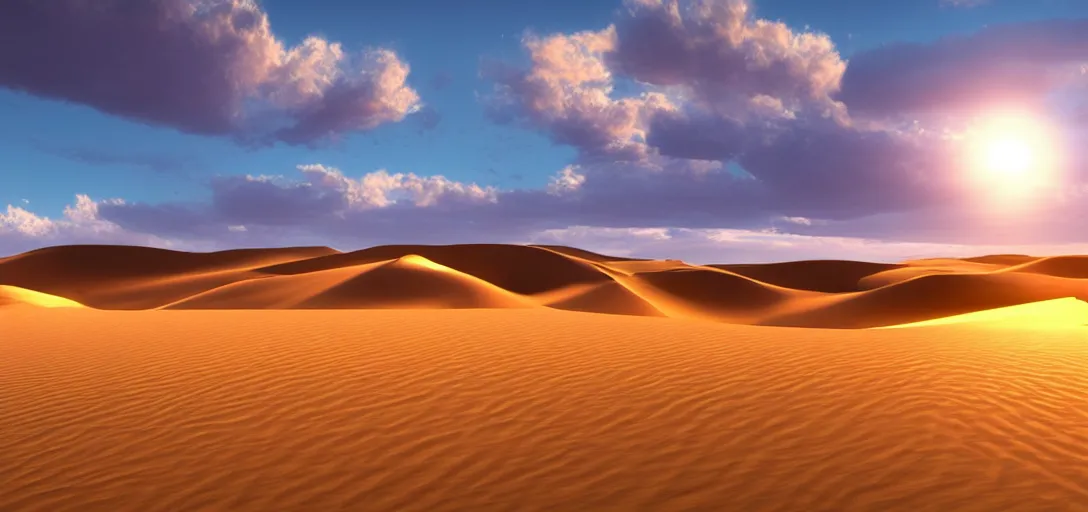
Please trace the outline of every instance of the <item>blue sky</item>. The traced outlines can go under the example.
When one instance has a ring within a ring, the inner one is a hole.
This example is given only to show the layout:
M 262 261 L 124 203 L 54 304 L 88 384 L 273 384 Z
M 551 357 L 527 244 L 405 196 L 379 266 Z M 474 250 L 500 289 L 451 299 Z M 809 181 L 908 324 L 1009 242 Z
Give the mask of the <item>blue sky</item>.
M 792 35 L 813 34 L 828 38 L 834 58 L 846 68 L 844 86 L 826 89 L 822 106 L 815 106 L 811 94 L 792 103 L 780 94 L 798 89 L 752 80 L 753 88 L 730 90 L 728 82 L 714 85 L 713 99 L 700 96 L 715 73 L 694 67 L 673 84 L 653 83 L 615 63 L 637 49 L 637 18 L 621 0 L 525 2 L 411 0 L 388 2 L 266 0 L 255 6 L 240 0 L 221 0 L 225 7 L 266 16 L 273 37 L 288 51 L 310 36 L 340 43 L 347 56 L 383 49 L 411 70 L 402 86 L 419 96 L 415 103 L 374 123 L 359 116 L 332 136 L 291 143 L 278 140 L 256 144 L 239 141 L 234 131 L 196 133 L 167 117 L 127 113 L 116 104 L 158 85 L 134 77 L 185 59 L 162 50 L 150 68 L 108 56 L 112 48 L 84 40 L 97 30 L 144 23 L 128 42 L 153 48 L 159 42 L 147 19 L 124 15 L 122 0 L 103 1 L 109 20 L 89 20 L 74 0 L 59 1 L 46 9 L 18 0 L 0 8 L 0 29 L 31 31 L 36 23 L 53 30 L 72 19 L 87 26 L 62 34 L 40 29 L 29 36 L 41 69 L 64 65 L 65 59 L 103 60 L 101 77 L 87 70 L 57 78 L 19 68 L 10 51 L 0 56 L 0 205 L 10 205 L 0 225 L 0 254 L 60 243 L 144 243 L 187 249 L 211 249 L 260 244 L 321 243 L 348 250 L 378 243 L 523 242 L 554 242 L 652 256 L 784 259 L 846 255 L 859 246 L 874 248 L 870 259 L 892 259 L 928 253 L 1016 249 L 1067 250 L 1085 241 L 1062 231 L 1043 238 L 990 231 L 970 239 L 939 227 L 899 230 L 897 222 L 917 228 L 936 216 L 993 225 L 1001 219 L 935 212 L 963 198 L 930 191 L 902 199 L 903 205 L 886 209 L 804 207 L 806 200 L 786 195 L 806 165 L 802 159 L 780 169 L 749 173 L 782 197 L 777 208 L 761 205 L 739 213 L 719 205 L 765 192 L 713 180 L 699 186 L 698 168 L 744 169 L 770 157 L 751 149 L 713 150 L 711 159 L 659 145 L 647 127 L 631 128 L 643 150 L 637 163 L 582 141 L 596 121 L 582 114 L 557 125 L 556 114 L 532 110 L 532 90 L 488 74 L 490 62 L 530 75 L 541 66 L 525 41 L 618 27 L 619 48 L 593 54 L 609 69 L 613 98 L 659 92 L 691 121 L 758 97 L 784 100 L 794 123 L 834 103 L 854 130 L 864 122 L 898 134 L 905 120 L 924 119 L 930 132 L 962 128 L 986 112 L 903 111 L 863 117 L 849 97 L 867 98 L 883 83 L 866 73 L 849 88 L 853 62 L 880 62 L 883 49 L 909 42 L 933 51 L 905 59 L 890 71 L 926 84 L 928 69 L 918 59 L 951 54 L 935 81 L 944 89 L 979 78 L 971 66 L 1006 38 L 1026 67 L 1040 61 L 1049 70 L 1074 70 L 1088 62 L 1088 36 L 1035 44 L 1052 22 L 1085 23 L 1088 3 L 1078 0 L 995 0 L 960 6 L 941 0 L 756 0 L 752 3 L 707 0 L 709 4 L 749 6 L 743 22 L 781 21 Z M 328 211 L 306 221 L 263 223 L 257 210 L 232 219 L 218 203 L 230 177 L 283 176 L 277 193 L 258 200 L 267 211 L 298 206 L 298 202 L 275 203 L 282 192 L 305 184 L 307 197 L 347 191 L 346 184 L 320 190 L 298 176 L 297 165 L 318 164 L 352 180 L 379 170 L 478 185 L 494 203 L 536 204 L 571 166 L 588 194 L 524 211 L 512 207 L 473 211 L 455 200 L 449 211 L 420 201 L 411 185 L 397 185 L 394 208 L 352 218 L 356 231 L 323 218 L 344 220 L 344 211 Z M 1073 142 L 1084 132 L 1064 114 L 1080 108 L 1086 82 L 1075 77 L 1040 91 L 1053 106 L 1033 114 Z M 987 68 L 991 78 L 976 85 L 1025 102 L 1017 72 Z M 603 185 L 620 164 L 657 169 L 654 174 L 625 190 Z M 126 203 L 95 207 L 93 227 L 65 217 L 79 193 L 95 203 L 120 198 Z M 964 52 L 941 40 L 970 38 L 989 27 L 1030 27 L 982 41 Z M 1063 176 L 1080 179 L 1084 158 L 1071 153 L 1063 161 Z M 458 238 L 434 236 L 434 229 L 448 226 L 428 218 L 459 219 Z M 903 151 L 864 159 L 870 167 L 897 167 Z M 496 116 L 495 98 L 503 85 L 518 105 Z M 742 119 L 741 134 L 756 133 L 751 113 L 728 112 L 728 124 Z M 237 60 L 194 68 L 233 76 Z M 118 87 L 121 99 L 99 100 L 87 88 Z M 1051 225 L 1048 215 L 1073 215 L 1065 210 L 1039 213 L 1033 222 Z M 494 216 L 521 219 L 517 225 L 488 226 Z M 682 168 L 665 184 L 655 184 L 663 169 Z M 158 226 L 148 221 L 182 210 L 185 214 Z M 632 215 L 628 203 L 647 205 L 647 216 Z M 725 130 L 719 121 L 685 134 Z M 842 147 L 863 156 L 869 149 L 850 142 Z M 400 203 L 415 202 L 416 209 L 399 215 Z M 735 237 L 757 240 L 741 251 Z M 677 194 L 653 195 L 677 183 Z M 173 228 L 176 223 L 200 225 L 188 231 Z M 718 13 L 700 22 L 724 22 Z M 386 228 L 368 230 L 369 218 Z M 931 172 L 948 173 L 939 162 Z M 1060 188 L 1077 189 L 1076 179 Z M 617 129 L 601 129 L 612 138 Z

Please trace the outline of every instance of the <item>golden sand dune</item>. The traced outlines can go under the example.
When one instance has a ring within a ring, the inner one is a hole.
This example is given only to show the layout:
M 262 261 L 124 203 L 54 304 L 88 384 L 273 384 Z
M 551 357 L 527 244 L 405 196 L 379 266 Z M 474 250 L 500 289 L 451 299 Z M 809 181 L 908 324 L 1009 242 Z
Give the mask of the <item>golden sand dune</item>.
M 1081 279 L 1088 279 L 1088 256 L 1058 256 L 1041 258 L 1018 265 L 1009 267 L 1006 271 L 1032 273 L 1058 277 Z
M 536 307 L 531 301 L 480 279 L 443 266 L 417 255 L 406 255 L 393 260 L 304 273 L 261 278 L 232 283 L 166 306 L 170 309 L 346 309 L 491 308 Z
M 1040 328 L 1073 327 L 1088 325 L 1088 303 L 1074 298 L 1063 298 L 980 311 L 920 322 L 883 327 L 890 328 L 924 327 L 965 323 L 982 323 L 993 326 L 1024 328 Z
M 928 259 L 889 264 L 848 261 L 806 261 L 752 265 L 694 265 L 678 260 L 646 260 L 612 257 L 569 247 L 471 244 L 443 246 L 408 245 L 382 246 L 345 253 L 326 248 L 253 249 L 207 253 L 193 253 L 125 246 L 72 246 L 48 248 L 0 260 L 0 283 L 73 300 L 98 309 L 273 309 L 508 308 L 541 307 L 585 312 L 694 319 L 734 323 L 800 327 L 863 328 L 918 322 L 977 311 L 1066 297 L 1088 299 L 1088 256 L 1040 257 L 1005 255 L 960 259 Z
M 250 269 L 295 260 L 312 258 L 338 252 L 326 247 L 278 248 L 272 249 L 244 249 L 205 253 L 192 253 L 144 247 L 81 245 L 52 247 L 20 254 L 0 263 L 0 284 L 14 285 L 76 300 L 92 307 L 110 309 L 151 309 L 232 281 L 246 278 L 242 273 Z
M 86 306 L 69 299 L 9 285 L 0 285 L 0 307 L 13 307 L 22 306 L 52 308 L 82 308 Z
M 590 262 L 538 247 L 494 244 L 467 244 L 463 245 L 437 246 L 411 245 L 380 246 L 349 253 L 337 254 L 267 267 L 259 270 L 273 274 L 295 274 L 394 259 L 409 255 L 417 255 L 439 264 L 484 280 L 514 293 L 523 294 L 534 294 L 573 284 L 598 283 L 611 280 Z
M 965 324 L 918 329 L 856 330 L 785 329 L 549 310 L 341 311 L 146 311 L 46 310 L 29 308 L 0 314 L 0 510 L 62 512 L 204 510 L 258 511 L 360 510 L 372 512 L 649 510 L 897 512 L 901 511 L 1032 512 L 1088 510 L 1088 352 L 1083 329 L 983 330 Z
M 780 326 L 846 328 L 864 328 L 916 322 L 1015 305 L 1067 297 L 1088 299 L 1088 280 L 1065 279 L 1049 276 L 1013 273 L 972 274 L 938 273 L 917 277 L 868 291 L 827 297 L 813 303 L 813 307 L 776 316 L 762 324 Z

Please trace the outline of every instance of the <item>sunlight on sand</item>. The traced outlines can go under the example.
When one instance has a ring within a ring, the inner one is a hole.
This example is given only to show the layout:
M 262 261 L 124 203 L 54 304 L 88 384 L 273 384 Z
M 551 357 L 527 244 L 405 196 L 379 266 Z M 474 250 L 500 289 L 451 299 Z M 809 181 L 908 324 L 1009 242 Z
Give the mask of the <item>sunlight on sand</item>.
M 65 298 L 19 287 L 6 285 L 0 285 L 0 306 L 9 306 L 18 305 L 49 308 L 84 308 L 85 306 L 76 301 Z
M 881 327 L 877 329 L 906 328 L 968 323 L 985 323 L 991 325 L 1007 327 L 1030 328 L 1074 327 L 1088 325 L 1088 303 L 1069 297 L 969 313 L 919 322 Z

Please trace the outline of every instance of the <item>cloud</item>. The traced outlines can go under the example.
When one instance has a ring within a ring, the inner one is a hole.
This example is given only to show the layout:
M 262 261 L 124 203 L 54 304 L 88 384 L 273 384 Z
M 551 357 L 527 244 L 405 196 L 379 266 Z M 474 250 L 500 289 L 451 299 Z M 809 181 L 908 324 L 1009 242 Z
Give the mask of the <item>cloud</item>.
M 925 257 L 961 257 L 1000 253 L 1055 254 L 1088 253 L 1088 244 L 1015 245 L 1009 244 L 926 243 L 882 240 L 858 237 L 806 235 L 767 229 L 710 229 L 643 227 L 612 228 L 582 225 L 572 225 L 561 228 L 534 229 L 514 234 L 474 230 L 471 238 L 460 238 L 458 242 L 526 243 L 570 245 L 611 255 L 652 258 L 679 258 L 691 263 L 745 263 L 811 259 L 848 259 L 892 262 Z M 121 207 L 127 203 L 115 200 L 96 203 L 81 194 L 61 219 L 49 219 L 9 205 L 7 213 L 0 213 L 0 257 L 50 245 L 78 243 L 117 243 L 200 251 L 254 246 L 331 245 L 342 250 L 351 250 L 371 245 L 377 241 L 358 236 L 330 238 L 327 233 L 312 234 L 300 229 L 286 237 L 284 231 L 268 231 L 267 226 L 227 225 L 198 238 L 157 237 L 126 228 L 103 217 L 103 205 Z M 442 236 L 428 236 L 413 232 L 382 241 L 388 243 L 444 243 Z M 790 224 L 805 224 L 794 220 Z
M 991 0 L 940 0 L 940 5 L 945 7 L 968 8 L 976 7 L 988 4 Z
M 777 217 L 810 218 L 810 224 L 797 226 L 816 234 L 882 216 L 899 216 L 905 224 L 916 213 L 922 225 L 884 226 L 884 236 L 928 230 L 940 221 L 926 212 L 950 203 L 967 212 L 986 191 L 964 179 L 963 133 L 976 121 L 962 106 L 1020 98 L 1029 104 L 1022 107 L 1044 117 L 1060 112 L 1036 100 L 1084 77 L 1083 62 L 1088 61 L 1088 44 L 1079 44 L 1088 30 L 1083 21 L 1036 22 L 997 27 L 928 44 L 890 45 L 844 61 L 827 35 L 755 17 L 745 0 L 628 0 L 612 26 L 569 34 L 527 35 L 522 42 L 529 59 L 527 67 L 488 61 L 482 71 L 496 86 L 486 105 L 500 122 L 515 122 L 578 150 L 577 187 L 565 177 L 553 185 L 578 198 L 576 221 L 604 227 L 627 225 L 744 228 Z M 1074 149 L 1059 172 L 1072 188 L 1088 178 L 1087 159 Z M 896 117 L 921 108 L 933 115 L 915 120 Z M 1077 236 L 1074 230 L 1042 228 L 1041 233 Z
M 526 126 L 543 130 L 557 143 L 573 146 L 586 158 L 639 159 L 643 153 L 644 125 L 653 111 L 670 109 L 669 103 L 662 94 L 650 93 L 634 98 L 612 99 L 613 86 L 611 74 L 603 60 L 606 52 L 611 51 L 616 43 L 614 30 L 609 28 L 601 31 L 587 31 L 568 35 L 558 34 L 542 37 L 529 34 L 522 40 L 532 62 L 530 69 L 524 70 L 499 62 L 486 62 L 481 73 L 495 83 L 495 92 L 488 97 L 486 106 L 492 118 L 501 122 L 519 122 Z
M 358 176 L 318 164 L 300 166 L 289 176 L 224 176 L 211 181 L 207 200 L 188 203 L 97 202 L 93 219 L 108 236 L 153 236 L 180 245 L 205 243 L 223 247 L 317 243 L 349 248 L 385 243 L 444 243 L 567 240 L 576 245 L 620 251 L 629 243 L 632 254 L 688 258 L 687 253 L 789 259 L 794 255 L 886 259 L 882 256 L 979 245 L 974 254 L 1030 244 L 1056 248 L 1085 240 L 1079 220 L 1088 216 L 1088 133 L 1065 130 L 1063 180 L 1041 188 L 1030 204 L 987 204 L 987 184 L 964 180 L 962 134 L 975 120 L 952 101 L 962 84 L 1004 77 L 985 42 L 1009 49 L 1010 64 L 1038 62 L 1056 70 L 1081 57 L 1078 36 L 1068 25 L 1023 24 L 932 43 L 876 49 L 844 62 L 827 36 L 756 18 L 741 0 L 629 0 L 612 26 L 566 34 L 525 35 L 526 65 L 486 61 L 480 72 L 495 85 L 483 104 L 493 119 L 543 133 L 556 143 L 577 149 L 577 157 L 540 188 L 500 189 L 433 176 L 379 170 Z M 271 84 L 294 84 L 266 97 L 288 110 L 323 86 L 324 72 L 296 72 Z M 322 70 L 339 61 L 336 51 L 312 42 L 295 64 L 301 70 Z M 8 234 L 38 232 L 42 217 L 9 208 Z M 1060 86 L 1076 105 L 1078 89 L 1045 80 L 1023 90 L 1050 96 Z M 916 88 L 901 98 L 885 97 L 898 79 Z M 83 233 L 89 224 L 62 219 L 56 225 Z M 950 89 L 934 93 L 922 77 L 931 76 Z M 1025 35 L 1055 27 L 1054 33 L 1033 43 Z M 1052 116 L 1054 108 L 1032 102 L 1040 117 Z M 933 116 L 900 117 L 924 106 Z
M 1038 104 L 1051 92 L 1077 77 L 1080 68 L 1088 59 L 1088 19 L 1058 19 L 987 27 L 973 34 L 949 36 L 931 43 L 896 43 L 859 53 L 852 57 L 842 81 L 842 91 L 837 97 L 847 105 L 851 112 L 877 116 L 924 112 L 959 112 L 1005 104 Z
M 0 47 L 0 86 L 44 97 L 87 105 L 106 113 L 196 134 L 230 136 L 249 143 L 285 142 L 291 144 L 310 144 L 351 131 L 368 130 L 385 123 L 399 121 L 419 107 L 419 96 L 405 83 L 410 67 L 389 50 L 375 48 L 358 55 L 347 55 L 339 44 L 317 37 L 307 37 L 298 47 L 288 48 L 273 35 L 268 19 L 255 0 L 163 0 L 154 2 L 61 0 L 45 2 L 34 0 L 13 0 L 0 3 L 0 32 L 21 44 Z
M 434 74 L 430 82 L 432 88 L 436 90 L 443 90 L 452 85 L 455 81 L 452 73 L 447 70 L 441 70 Z
M 692 264 L 777 262 L 804 259 L 839 259 L 881 262 L 893 262 L 932 257 L 970 257 L 988 254 L 1088 254 L 1088 244 L 1015 245 L 1011 244 L 974 245 L 958 243 L 927 243 L 888 241 L 858 237 L 814 236 L 785 233 L 772 230 L 659 228 L 600 228 L 585 226 L 573 226 L 565 229 L 540 231 L 527 238 L 530 243 L 568 245 L 609 255 L 663 259 L 676 258 Z
M 752 97 L 763 96 L 773 98 L 790 108 L 797 108 L 810 103 L 826 104 L 830 94 L 838 89 L 841 76 L 846 66 L 827 35 L 813 32 L 795 32 L 783 23 L 754 18 L 749 3 L 743 0 L 695 1 L 685 0 L 626 0 L 626 13 L 616 23 L 616 42 L 606 56 L 609 69 L 644 83 L 682 88 L 691 95 L 692 99 L 720 109 L 734 103 L 747 103 Z
M 161 154 L 145 152 L 122 152 L 86 147 L 65 147 L 38 142 L 34 144 L 43 152 L 75 162 L 97 166 L 122 166 L 166 174 L 183 175 L 195 167 L 199 166 L 198 160 L 191 156 L 172 154 Z
M 75 203 L 65 208 L 63 218 L 56 220 L 40 216 L 20 207 L 8 205 L 5 211 L 0 211 L 0 255 L 11 255 L 45 246 L 66 244 L 99 243 L 141 245 L 170 248 L 176 245 L 174 241 L 155 235 L 130 231 L 99 217 L 99 208 L 105 204 L 122 204 L 121 200 L 94 201 L 85 195 L 77 195 Z M 195 243 L 194 248 L 208 247 L 207 244 Z

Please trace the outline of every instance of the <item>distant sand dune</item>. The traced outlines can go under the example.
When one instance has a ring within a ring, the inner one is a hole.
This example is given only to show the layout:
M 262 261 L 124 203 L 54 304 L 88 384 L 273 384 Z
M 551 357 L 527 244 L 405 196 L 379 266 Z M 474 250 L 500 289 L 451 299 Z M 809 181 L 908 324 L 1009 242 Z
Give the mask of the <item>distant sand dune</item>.
M 735 264 L 711 266 L 767 283 L 787 288 L 832 293 L 838 293 L 859 291 L 859 281 L 866 276 L 902 267 L 901 265 L 852 261 L 826 260 L 802 261 L 765 264 Z
M 0 263 L 0 284 L 10 284 L 72 299 L 93 307 L 109 309 L 146 309 L 153 308 L 243 277 L 235 274 L 253 268 L 336 253 L 332 248 L 314 247 L 271 249 L 244 249 L 206 253 L 191 253 L 143 247 L 126 246 L 78 245 L 51 247 L 21 254 Z
M 786 329 L 534 309 L 403 311 L 112 311 L 23 309 L 0 312 L 0 508 L 15 512 L 298 511 L 435 512 L 458 511 L 572 511 L 1083 512 L 1088 506 L 1088 353 L 1084 327 L 1030 331 L 979 329 L 969 324 L 914 329 L 860 330 Z
M 394 259 L 409 255 L 417 255 L 439 264 L 479 278 L 512 292 L 520 294 L 534 294 L 573 284 L 598 283 L 610 280 L 589 261 L 568 257 L 550 250 L 528 246 L 485 244 L 467 244 L 465 245 L 439 246 L 409 245 L 381 246 L 348 253 L 333 255 L 263 268 L 262 272 L 277 274 L 294 274 Z
M 989 274 L 968 274 L 938 273 L 917 277 L 868 291 L 832 297 L 819 304 L 818 308 L 782 315 L 763 323 L 767 325 L 839 328 L 864 328 L 908 323 L 1015 305 L 1067 297 L 1088 299 L 1088 282 L 1047 276 L 1011 273 Z
M 480 279 L 435 263 L 418 255 L 406 255 L 393 260 L 301 274 L 278 276 L 233 283 L 166 307 L 170 309 L 269 309 L 288 308 L 311 309 L 346 309 L 491 308 L 532 307 L 536 305 L 522 297 Z
M 677 260 L 650 260 L 612 257 L 570 247 L 468 244 L 443 246 L 390 245 L 343 253 L 324 247 L 238 250 L 209 253 L 192 253 L 127 246 L 67 246 L 42 249 L 0 260 L 0 283 L 64 298 L 98 309 L 348 309 L 545 308 L 636 316 L 661 316 L 732 323 L 796 327 L 867 328 L 918 322 L 978 311 L 1066 297 L 1088 299 L 1088 256 L 1035 257 L 1020 255 L 922 259 L 893 264 L 821 260 L 764 264 L 696 265 Z
M 1008 268 L 1005 271 L 1040 274 L 1049 276 L 1080 279 L 1088 279 L 1088 256 L 1059 256 L 1053 257 L 1041 258 Z

